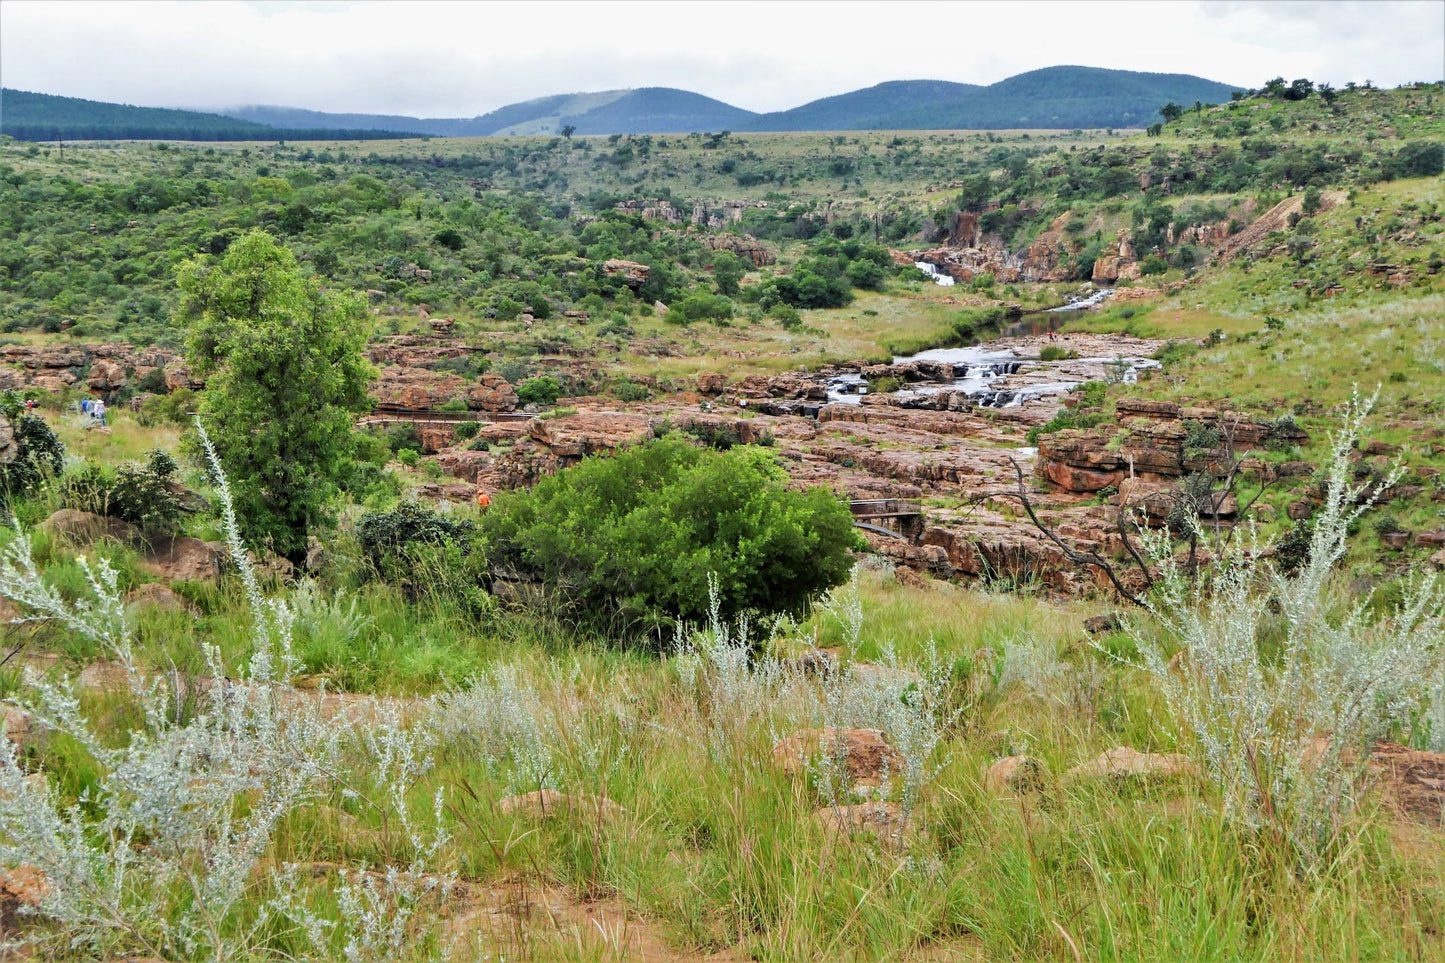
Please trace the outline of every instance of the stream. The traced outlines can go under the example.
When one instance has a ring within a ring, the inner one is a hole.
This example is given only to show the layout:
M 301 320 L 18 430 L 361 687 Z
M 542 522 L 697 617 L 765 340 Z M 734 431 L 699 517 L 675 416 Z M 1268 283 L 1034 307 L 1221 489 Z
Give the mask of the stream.
M 1038 398 L 1070 393 L 1088 380 L 1113 379 L 1127 384 L 1137 381 L 1139 371 L 1158 366 L 1158 362 L 1144 358 L 1084 357 L 1045 362 L 1035 356 L 1021 355 L 1016 348 L 996 347 L 997 339 L 990 344 L 926 350 L 912 355 L 894 357 L 893 364 L 927 361 L 952 366 L 951 380 L 910 385 L 894 392 L 901 401 L 928 397 L 944 392 L 960 392 L 974 399 L 980 407 L 1013 407 Z M 1056 330 L 1074 314 L 1096 307 L 1110 297 L 1114 290 L 1105 288 L 1074 299 L 1062 306 L 1031 312 L 1017 322 L 1002 329 L 1001 338 L 1040 336 Z M 860 373 L 850 372 L 832 376 L 826 384 L 829 402 L 859 405 L 868 392 L 867 382 Z M 1023 372 L 1053 369 L 1059 367 L 1059 379 L 1003 386 L 999 383 Z M 1123 371 L 1109 370 L 1122 362 Z

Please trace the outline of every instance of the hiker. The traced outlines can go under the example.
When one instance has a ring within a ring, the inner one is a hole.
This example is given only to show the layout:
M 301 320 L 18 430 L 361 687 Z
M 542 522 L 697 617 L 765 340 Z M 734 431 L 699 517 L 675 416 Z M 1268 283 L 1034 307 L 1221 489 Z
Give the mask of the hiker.
M 103 400 L 98 399 L 92 404 L 91 411 L 92 417 L 97 421 L 100 427 L 107 427 L 106 416 L 106 407 Z
M 88 399 L 82 399 L 80 403 L 80 410 L 83 415 L 88 417 L 91 413 L 92 400 L 87 398 Z
M 485 489 L 479 488 L 477 493 L 476 500 L 478 506 L 480 510 L 485 511 L 490 504 L 491 499 Z

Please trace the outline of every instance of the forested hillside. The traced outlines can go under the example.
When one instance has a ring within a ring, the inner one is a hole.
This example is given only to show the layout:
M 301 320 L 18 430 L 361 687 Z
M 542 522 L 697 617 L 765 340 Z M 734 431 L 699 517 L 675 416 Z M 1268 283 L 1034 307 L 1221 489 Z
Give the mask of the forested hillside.
M 203 141 L 230 141 L 342 139 L 375 139 L 405 135 L 374 129 L 279 129 L 218 114 L 184 110 L 131 106 L 8 89 L 0 90 L 0 134 L 31 141 L 118 139 L 124 140 L 143 139 Z

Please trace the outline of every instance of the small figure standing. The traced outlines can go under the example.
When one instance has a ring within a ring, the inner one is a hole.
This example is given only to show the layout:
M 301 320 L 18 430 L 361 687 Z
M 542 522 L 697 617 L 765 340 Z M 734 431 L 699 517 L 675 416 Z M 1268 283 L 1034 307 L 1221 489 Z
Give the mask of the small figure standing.
M 100 427 L 107 427 L 106 416 L 106 407 L 103 400 L 98 399 L 92 404 L 91 413 L 98 423 Z
M 480 510 L 485 511 L 490 504 L 491 499 L 485 489 L 478 489 L 476 500 L 478 506 Z

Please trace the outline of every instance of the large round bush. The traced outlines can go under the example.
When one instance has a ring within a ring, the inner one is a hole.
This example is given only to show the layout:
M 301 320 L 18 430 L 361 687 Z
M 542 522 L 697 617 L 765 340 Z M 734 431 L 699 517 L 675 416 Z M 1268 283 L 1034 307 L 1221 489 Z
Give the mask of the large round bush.
M 709 574 L 716 577 L 725 611 L 785 612 L 801 610 L 813 595 L 845 580 L 850 566 L 848 552 L 858 541 L 847 506 L 826 490 L 790 491 L 787 476 L 771 452 L 750 445 L 717 452 L 678 438 L 665 438 L 606 457 L 594 457 L 539 483 L 533 490 L 500 495 L 482 521 L 494 571 L 510 570 L 544 580 L 572 618 L 585 622 L 653 622 L 671 617 L 697 619 L 707 611 Z

